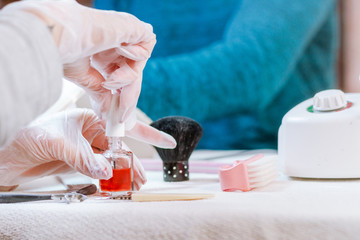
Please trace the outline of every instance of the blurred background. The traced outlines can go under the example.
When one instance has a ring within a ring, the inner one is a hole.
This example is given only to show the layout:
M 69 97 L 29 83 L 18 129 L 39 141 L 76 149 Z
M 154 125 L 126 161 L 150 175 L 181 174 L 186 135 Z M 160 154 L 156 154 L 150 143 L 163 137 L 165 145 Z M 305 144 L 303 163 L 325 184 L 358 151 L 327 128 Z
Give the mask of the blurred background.
M 341 27 L 340 32 L 341 34 L 340 39 L 341 39 L 340 43 L 338 65 L 338 83 L 340 88 L 346 92 L 360 92 L 360 82 L 358 81 L 360 70 L 360 27 L 358 23 L 360 23 L 360 0 L 340 0 L 338 8 L 339 11 Z M 94 5 L 93 0 L 76 0 L 81 4 L 86 6 L 93 7 Z M 1 8 L 10 3 L 17 0 L 0 0 L 0 8 Z

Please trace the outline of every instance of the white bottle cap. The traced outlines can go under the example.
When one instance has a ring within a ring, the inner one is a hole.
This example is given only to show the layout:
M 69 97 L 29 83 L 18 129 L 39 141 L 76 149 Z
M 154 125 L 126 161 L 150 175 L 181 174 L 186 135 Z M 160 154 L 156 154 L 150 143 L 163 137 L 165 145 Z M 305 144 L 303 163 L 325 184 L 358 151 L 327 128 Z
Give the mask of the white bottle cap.
M 109 137 L 124 137 L 125 135 L 125 124 L 119 122 L 117 111 L 120 98 L 120 94 L 113 94 L 112 97 L 110 106 L 109 110 L 107 114 L 107 118 L 105 135 Z

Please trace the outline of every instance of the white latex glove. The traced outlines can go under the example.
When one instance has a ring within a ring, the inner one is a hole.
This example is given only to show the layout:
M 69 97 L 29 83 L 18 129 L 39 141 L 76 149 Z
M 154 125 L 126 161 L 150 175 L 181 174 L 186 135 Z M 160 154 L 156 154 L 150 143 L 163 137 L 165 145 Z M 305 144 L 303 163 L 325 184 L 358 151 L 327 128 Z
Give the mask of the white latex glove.
M 110 164 L 100 153 L 107 148 L 107 142 L 104 132 L 104 121 L 101 121 L 93 111 L 88 109 L 76 109 L 63 112 L 35 121 L 31 125 L 20 130 L 15 137 L 10 143 L 0 150 L 0 186 L 11 186 L 20 184 L 43 176 L 77 171 L 92 178 L 105 179 L 112 177 L 112 169 Z M 138 159 L 134 158 L 134 178 L 135 186 L 138 190 L 146 181 L 144 171 Z
M 92 99 L 92 104 L 95 112 L 104 120 L 111 101 L 111 90 L 121 91 L 119 106 L 119 122 L 125 122 L 126 130 L 135 129 L 128 132 L 128 136 L 150 143 L 159 132 L 152 127 L 137 123 L 135 111 L 141 88 L 142 72 L 156 42 L 156 38 L 151 25 L 144 23 L 132 15 L 119 12 L 98 10 L 82 6 L 73 0 L 49 1 L 26 1 L 10 4 L 2 10 L 9 13 L 16 11 L 24 11 L 34 14 L 43 20 L 52 30 L 52 34 L 57 45 L 64 68 L 65 77 L 85 89 Z M 174 148 L 176 144 L 175 140 L 168 134 L 162 133 L 162 136 L 156 144 L 165 148 Z

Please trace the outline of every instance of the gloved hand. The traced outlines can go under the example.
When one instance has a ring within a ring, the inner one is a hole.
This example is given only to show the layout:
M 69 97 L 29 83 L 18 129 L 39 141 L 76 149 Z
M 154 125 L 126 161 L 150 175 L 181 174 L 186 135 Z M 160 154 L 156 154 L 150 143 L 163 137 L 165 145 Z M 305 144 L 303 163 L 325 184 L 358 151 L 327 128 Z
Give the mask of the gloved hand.
M 92 178 L 105 179 L 112 177 L 112 169 L 110 164 L 100 153 L 107 148 L 107 142 L 104 132 L 104 122 L 100 120 L 92 110 L 84 109 L 76 109 L 63 112 L 35 121 L 28 126 L 20 130 L 15 137 L 10 143 L 0 150 L 0 186 L 11 186 L 20 184 L 43 176 L 78 171 Z M 144 171 L 136 156 L 134 159 L 134 176 L 135 188 L 139 189 L 146 181 Z
M 95 112 L 103 119 L 110 105 L 111 94 L 110 90 L 121 91 L 120 105 L 119 106 L 121 114 L 118 121 L 126 123 L 126 129 L 132 129 L 136 123 L 135 110 L 141 87 L 142 72 L 156 42 L 156 37 L 152 30 L 152 26 L 141 21 L 132 15 L 119 12 L 98 10 L 82 6 L 74 0 L 64 0 L 58 1 L 46 0 L 44 1 L 23 1 L 7 5 L 2 11 L 10 13 L 16 11 L 30 12 L 42 19 L 51 30 L 56 44 L 59 50 L 61 60 L 64 66 L 65 77 L 84 88 L 91 97 Z

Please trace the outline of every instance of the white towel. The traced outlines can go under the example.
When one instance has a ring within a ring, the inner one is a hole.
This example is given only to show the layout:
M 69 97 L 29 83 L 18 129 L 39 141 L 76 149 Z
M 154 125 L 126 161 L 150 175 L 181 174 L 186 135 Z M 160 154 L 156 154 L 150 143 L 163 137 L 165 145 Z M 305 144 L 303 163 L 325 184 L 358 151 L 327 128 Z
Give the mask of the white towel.
M 0 239 L 144 239 L 300 239 L 359 239 L 360 233 L 359 225 L 360 221 L 360 180 L 312 180 L 290 179 L 283 175 L 277 181 L 265 187 L 248 192 L 221 192 L 217 174 L 190 174 L 190 181 L 171 183 L 162 181 L 162 172 L 148 172 L 148 182 L 141 191 L 148 192 L 214 193 L 216 197 L 211 199 L 192 201 L 160 202 L 136 202 L 116 200 L 87 200 L 82 203 L 65 204 L 49 202 L 38 202 L 0 205 Z

